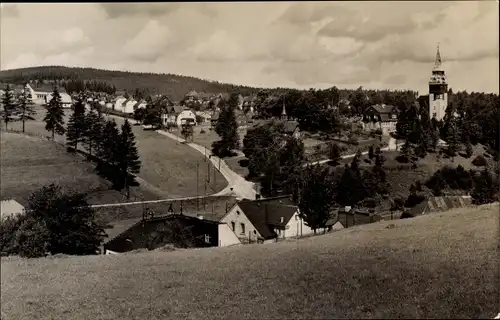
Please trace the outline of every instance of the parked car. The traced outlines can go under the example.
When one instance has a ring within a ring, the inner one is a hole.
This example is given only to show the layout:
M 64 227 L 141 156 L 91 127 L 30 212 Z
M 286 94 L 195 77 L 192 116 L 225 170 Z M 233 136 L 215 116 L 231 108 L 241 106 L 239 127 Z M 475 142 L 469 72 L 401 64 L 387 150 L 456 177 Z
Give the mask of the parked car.
M 157 126 L 151 125 L 142 125 L 143 130 L 147 131 L 156 130 L 160 129 L 160 126 L 156 125 Z

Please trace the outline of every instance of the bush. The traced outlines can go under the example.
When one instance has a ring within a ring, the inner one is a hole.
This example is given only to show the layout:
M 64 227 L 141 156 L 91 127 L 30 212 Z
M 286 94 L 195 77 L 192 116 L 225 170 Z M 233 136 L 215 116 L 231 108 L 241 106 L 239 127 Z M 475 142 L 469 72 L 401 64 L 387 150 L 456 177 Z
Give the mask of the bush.
M 472 162 L 473 165 L 478 166 L 486 166 L 487 164 L 487 162 L 484 156 L 480 155 L 478 155 Z
M 5 256 L 12 255 L 17 253 L 16 236 L 16 231 L 18 230 L 21 223 L 22 222 L 21 217 L 15 217 L 9 216 L 4 218 L 0 224 L 0 248 L 1 256 Z
M 423 194 L 417 193 L 411 193 L 405 202 L 404 206 L 410 208 L 411 208 L 419 204 L 425 200 L 426 198 Z
M 200 134 L 203 134 L 207 132 L 203 129 L 201 129 L 200 132 Z
M 21 257 L 34 258 L 46 256 L 48 250 L 50 238 L 49 232 L 45 223 L 41 220 L 30 217 L 21 222 L 19 229 L 16 233 L 16 242 L 17 252 Z

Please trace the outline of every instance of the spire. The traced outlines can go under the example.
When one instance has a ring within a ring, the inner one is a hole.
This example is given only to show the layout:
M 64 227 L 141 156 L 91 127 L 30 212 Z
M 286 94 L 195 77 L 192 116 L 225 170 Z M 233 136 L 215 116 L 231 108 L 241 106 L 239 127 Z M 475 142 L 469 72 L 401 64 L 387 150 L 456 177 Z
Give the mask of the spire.
M 439 48 L 439 42 L 437 46 L 437 51 L 436 56 L 434 68 L 435 70 L 440 69 L 442 62 L 442 61 Z
M 287 119 L 287 115 L 285 105 L 285 99 L 283 96 L 283 107 L 281 115 L 281 117 L 284 121 L 285 120 Z

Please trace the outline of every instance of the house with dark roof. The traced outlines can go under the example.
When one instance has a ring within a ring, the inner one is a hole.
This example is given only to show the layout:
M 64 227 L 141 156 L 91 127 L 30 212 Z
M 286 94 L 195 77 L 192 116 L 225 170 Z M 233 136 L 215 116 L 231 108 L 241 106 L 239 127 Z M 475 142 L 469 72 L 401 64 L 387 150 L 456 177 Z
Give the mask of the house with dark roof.
M 410 209 L 403 212 L 400 219 L 411 218 L 423 215 L 447 211 L 456 208 L 460 208 L 472 206 L 472 200 L 470 196 L 442 196 L 438 197 L 431 197 L 421 203 Z
M 197 248 L 214 247 L 222 247 L 242 244 L 234 233 L 225 223 L 182 214 L 171 214 L 162 216 L 144 218 L 137 221 L 125 230 L 103 245 L 105 254 L 112 253 L 121 253 L 139 249 L 147 249 L 152 250 L 169 244 L 179 247 Z
M 273 198 L 256 200 L 244 200 L 238 201 L 220 221 L 227 224 L 239 238 L 242 243 L 265 243 L 274 242 L 288 238 L 299 237 L 315 233 L 308 227 L 300 216 L 299 208 L 291 201 L 290 196 L 282 196 Z
M 162 121 L 165 126 L 170 125 L 174 125 L 179 127 L 186 124 L 197 125 L 196 114 L 192 110 L 185 106 L 177 105 L 173 105 L 171 106 L 167 106 L 164 114 L 162 114 Z
M 344 207 L 337 210 L 336 217 L 335 221 L 340 221 L 345 229 L 353 226 L 366 224 L 377 222 L 382 220 L 382 217 L 378 214 L 373 213 L 371 212 L 358 209 L 352 209 L 348 207 Z
M 375 130 L 380 129 L 384 135 L 388 135 L 396 130 L 396 125 L 398 118 L 399 111 L 396 107 L 392 105 L 381 104 L 377 104 L 371 106 L 366 109 L 363 115 L 363 122 L 365 130 Z

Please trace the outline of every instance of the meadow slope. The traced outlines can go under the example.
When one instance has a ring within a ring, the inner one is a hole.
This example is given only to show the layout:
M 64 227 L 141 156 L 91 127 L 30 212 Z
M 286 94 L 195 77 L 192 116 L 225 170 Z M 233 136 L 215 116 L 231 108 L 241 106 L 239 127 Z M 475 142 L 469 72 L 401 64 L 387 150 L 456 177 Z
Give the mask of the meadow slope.
M 493 318 L 500 310 L 500 294 L 498 262 L 499 208 L 496 204 L 473 209 L 455 211 L 411 219 L 383 222 L 351 228 L 330 234 L 284 243 L 238 247 L 141 253 L 110 256 L 48 258 L 33 261 L 13 257 L 1 260 L 1 315 L 3 319 L 162 319 L 170 318 L 217 319 L 368 318 Z

